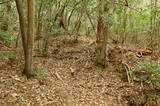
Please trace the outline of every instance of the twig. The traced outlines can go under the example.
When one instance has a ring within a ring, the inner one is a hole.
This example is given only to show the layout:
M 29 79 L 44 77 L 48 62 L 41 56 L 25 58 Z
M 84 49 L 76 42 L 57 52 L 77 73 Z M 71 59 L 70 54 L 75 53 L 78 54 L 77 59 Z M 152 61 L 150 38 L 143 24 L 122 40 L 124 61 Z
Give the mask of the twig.
M 99 74 L 105 81 L 106 79 L 102 74 Z
M 128 82 L 130 83 L 130 78 L 128 70 L 126 66 L 124 65 L 127 75 Z
M 57 77 L 58 79 L 61 80 L 63 84 L 65 84 L 62 78 L 61 77 L 57 72 L 53 73 L 50 70 L 49 71 L 53 78 L 54 77 L 54 75 Z M 55 74 L 53 75 L 53 74 Z
M 117 90 L 124 88 L 135 87 L 132 85 L 123 85 L 119 87 L 118 86 Z
M 57 78 L 63 82 L 62 78 L 61 77 L 58 72 L 55 72 L 54 74 Z

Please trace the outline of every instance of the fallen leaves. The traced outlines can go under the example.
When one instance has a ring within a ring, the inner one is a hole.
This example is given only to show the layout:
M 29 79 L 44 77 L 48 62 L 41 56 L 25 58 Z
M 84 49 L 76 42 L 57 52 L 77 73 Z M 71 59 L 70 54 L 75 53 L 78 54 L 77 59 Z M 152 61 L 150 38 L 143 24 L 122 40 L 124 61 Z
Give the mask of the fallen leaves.
M 94 40 L 83 36 L 78 38 L 79 42 L 75 43 L 72 43 L 72 40 L 67 41 L 71 37 L 65 37 L 59 36 L 61 37 L 54 38 L 52 43 L 50 44 L 48 57 L 39 56 L 35 58 L 35 63 L 36 69 L 45 69 L 45 78 L 47 79 L 44 84 L 40 84 L 41 77 L 39 76 L 36 78 L 27 80 L 27 78 L 21 75 L 23 68 L 23 60 L 16 60 L 16 65 L 8 66 L 4 61 L 0 59 L 0 105 L 4 105 L 8 106 L 12 105 L 29 106 L 60 106 L 64 105 L 71 106 L 81 105 L 83 106 L 87 105 L 100 106 L 100 105 L 105 106 L 111 106 L 115 105 L 122 106 L 127 106 L 128 101 L 124 99 L 124 95 L 130 95 L 139 89 L 140 85 L 128 85 L 127 81 L 126 83 L 122 82 L 118 76 L 118 74 L 115 70 L 114 65 L 109 64 L 105 71 L 99 73 L 95 71 L 96 67 L 94 66 L 94 62 L 95 58 L 94 53 L 95 45 L 93 44 Z M 125 61 L 128 64 L 134 63 L 133 62 L 138 59 L 134 52 L 129 51 L 126 57 L 128 60 L 132 60 L 131 62 Z M 119 54 L 117 50 L 114 52 Z M 121 49 L 121 46 L 116 48 Z M 117 58 L 115 55 L 113 58 Z

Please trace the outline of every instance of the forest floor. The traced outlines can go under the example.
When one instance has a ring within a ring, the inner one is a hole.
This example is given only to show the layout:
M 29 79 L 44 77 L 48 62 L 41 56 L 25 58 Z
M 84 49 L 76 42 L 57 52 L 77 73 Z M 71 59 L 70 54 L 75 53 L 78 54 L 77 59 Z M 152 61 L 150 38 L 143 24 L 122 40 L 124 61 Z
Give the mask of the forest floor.
M 74 37 L 66 36 L 58 36 L 51 39 L 49 43 L 48 52 L 48 56 L 42 56 L 36 49 L 35 59 L 34 63 L 35 69 L 36 77 L 28 80 L 26 77 L 21 74 L 23 69 L 24 63 L 23 59 L 21 57 L 15 58 L 0 58 L 0 106 L 146 106 L 160 106 L 160 100 L 156 100 L 148 97 L 143 92 L 147 87 L 147 86 L 131 80 L 122 80 L 119 74 L 116 69 L 122 63 L 127 64 L 128 68 L 132 68 L 139 61 L 148 60 L 152 60 L 157 57 L 152 56 L 151 50 L 147 48 L 139 49 L 129 49 L 123 48 L 117 44 L 112 44 L 108 45 L 108 56 L 111 56 L 105 60 L 108 61 L 106 69 L 104 71 L 100 71 L 96 68 L 95 63 L 95 40 L 89 37 L 83 36 L 78 37 L 78 41 L 75 41 Z M 19 55 L 19 52 L 15 51 L 15 47 L 13 48 L 9 48 L 1 44 L 0 49 L 1 52 L 16 52 L 15 55 Z

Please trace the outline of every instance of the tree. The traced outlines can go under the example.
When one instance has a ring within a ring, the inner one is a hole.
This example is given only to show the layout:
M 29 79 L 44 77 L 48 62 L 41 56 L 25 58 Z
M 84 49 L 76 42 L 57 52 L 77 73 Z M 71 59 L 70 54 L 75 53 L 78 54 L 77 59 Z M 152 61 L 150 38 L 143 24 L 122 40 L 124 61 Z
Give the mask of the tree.
M 18 13 L 19 17 L 19 21 L 21 33 L 23 47 L 24 53 L 24 57 L 26 58 L 26 52 L 27 46 L 26 48 L 27 44 L 27 38 L 26 31 L 27 33 L 26 25 L 26 21 L 23 10 L 22 5 L 22 4 L 21 0 L 15 0 Z M 24 60 L 26 61 L 26 59 Z
M 100 0 L 99 3 L 100 1 L 99 8 L 99 14 L 98 19 L 97 34 L 97 41 L 96 56 L 97 61 L 96 59 L 96 61 L 98 66 L 103 67 L 105 67 L 106 61 L 106 37 L 107 39 L 105 31 L 105 25 L 103 17 L 104 17 L 104 0 Z
M 28 0 L 28 23 L 27 38 L 27 45 L 26 58 L 26 62 L 25 67 L 24 74 L 28 76 L 26 77 L 31 77 L 33 74 L 33 51 L 34 37 L 34 33 L 35 21 L 34 16 L 35 18 L 35 0 Z
M 23 46 L 25 61 L 25 65 L 23 73 L 29 78 L 32 77 L 33 73 L 33 52 L 34 36 L 34 27 L 35 21 L 34 16 L 35 18 L 35 0 L 29 0 L 27 1 L 28 5 L 28 26 L 26 30 L 26 22 L 23 10 L 21 1 L 19 0 L 15 0 L 19 16 L 19 20 L 21 32 Z

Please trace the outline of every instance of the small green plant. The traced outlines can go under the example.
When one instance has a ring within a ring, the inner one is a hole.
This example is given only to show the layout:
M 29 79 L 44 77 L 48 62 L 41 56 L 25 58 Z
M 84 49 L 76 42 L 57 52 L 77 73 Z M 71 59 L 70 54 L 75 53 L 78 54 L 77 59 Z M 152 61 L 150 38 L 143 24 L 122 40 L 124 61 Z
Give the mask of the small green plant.
M 111 25 L 116 24 L 120 24 L 114 19 L 112 19 L 114 18 L 107 15 L 106 15 L 103 17 L 105 22 L 106 23 Z
M 37 75 L 39 80 L 41 81 L 45 81 L 46 79 L 46 71 L 48 70 L 42 69 L 38 69 L 36 70 L 35 71 L 35 75 Z
M 50 36 L 53 36 L 65 34 L 63 33 L 65 32 L 64 29 L 60 28 L 56 28 L 58 29 L 55 29 L 47 34 Z
M 125 82 L 127 82 L 127 78 L 126 69 L 121 65 L 119 65 L 119 67 L 118 65 L 116 69 L 119 74 L 118 74 L 121 80 Z
M 144 92 L 147 96 L 152 98 L 159 99 L 160 98 L 160 94 L 158 90 L 155 90 L 151 89 L 149 90 L 145 90 Z
M 47 52 L 46 48 L 43 47 L 39 49 L 41 54 L 44 56 L 48 56 L 48 50 Z
M 101 66 L 97 66 L 96 68 L 96 72 L 100 73 L 103 72 L 103 68 Z
M 16 37 L 12 35 L 12 33 L 8 31 L 5 31 L 1 30 L 0 33 L 0 41 L 4 42 L 5 43 L 15 43 L 16 41 Z
M 137 78 L 136 79 L 136 80 L 141 81 L 146 83 L 151 84 L 156 88 L 160 89 L 160 64 L 155 63 L 151 62 L 141 62 L 143 63 L 139 63 L 137 67 L 132 73 L 133 77 Z
M 3 52 L 5 53 L 0 53 L 0 59 L 18 59 L 19 57 L 13 52 Z

